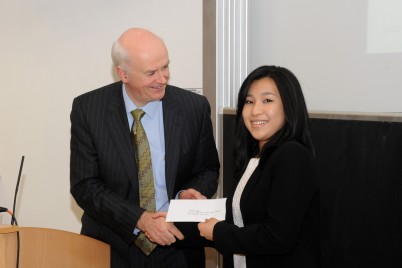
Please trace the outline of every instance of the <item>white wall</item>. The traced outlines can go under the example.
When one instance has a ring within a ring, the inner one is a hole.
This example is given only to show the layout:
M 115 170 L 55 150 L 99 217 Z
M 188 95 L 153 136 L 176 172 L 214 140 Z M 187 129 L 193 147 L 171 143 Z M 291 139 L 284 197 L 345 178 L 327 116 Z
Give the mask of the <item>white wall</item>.
M 80 94 L 115 81 L 110 55 L 110 47 L 123 31 L 131 27 L 143 27 L 154 31 L 164 39 L 169 50 L 171 61 L 171 83 L 186 88 L 202 88 L 202 0 L 171 0 L 167 1 L 153 0 L 142 1 L 138 0 L 71 0 L 65 1 L 43 0 L 16 0 L 12 1 L 0 0 L 0 49 L 1 53 L 0 68 L 1 85 L 0 96 L 0 206 L 12 208 L 13 198 L 21 156 L 26 155 L 17 202 L 17 218 L 20 225 L 54 228 L 78 232 L 80 228 L 80 217 L 82 213 L 69 194 L 69 154 L 70 126 L 69 116 L 73 98 Z M 9 223 L 8 216 L 3 215 L 3 223 Z
M 330 1 L 308 0 L 301 1 L 291 0 L 249 0 L 250 7 L 249 70 L 261 65 L 278 65 L 286 67 L 292 70 L 301 81 L 309 110 L 368 112 L 402 112 L 402 1 L 398 0 L 381 1 L 377 0 L 354 0 Z

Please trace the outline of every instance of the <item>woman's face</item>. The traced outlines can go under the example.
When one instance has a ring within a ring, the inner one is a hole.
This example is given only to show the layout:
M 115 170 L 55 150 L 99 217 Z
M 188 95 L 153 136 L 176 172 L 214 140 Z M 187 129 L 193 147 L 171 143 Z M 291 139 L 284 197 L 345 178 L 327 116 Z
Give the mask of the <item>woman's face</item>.
M 242 112 L 242 116 L 246 127 L 254 138 L 259 141 L 260 150 L 266 142 L 277 132 L 282 128 L 285 123 L 285 115 L 281 98 L 275 82 L 270 78 L 265 77 L 254 81 L 250 86 Z

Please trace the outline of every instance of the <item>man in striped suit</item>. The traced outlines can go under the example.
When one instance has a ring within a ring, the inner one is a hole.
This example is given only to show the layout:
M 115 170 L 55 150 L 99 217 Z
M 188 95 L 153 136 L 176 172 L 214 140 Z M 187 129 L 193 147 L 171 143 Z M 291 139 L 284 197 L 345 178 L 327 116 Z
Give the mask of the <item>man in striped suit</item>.
M 126 31 L 114 44 L 112 50 L 112 58 L 120 81 L 86 93 L 74 99 L 71 114 L 71 154 L 70 171 L 71 193 L 80 207 L 84 210 L 81 233 L 103 241 L 111 245 L 112 250 L 111 257 L 112 267 L 197 267 L 189 260 L 199 260 L 198 267 L 204 267 L 203 250 L 179 248 L 174 244 L 177 239 L 183 239 L 184 230 L 179 230 L 174 224 L 165 222 L 165 215 L 169 205 L 169 200 L 175 198 L 192 199 L 211 198 L 217 190 L 219 171 L 219 163 L 210 116 L 210 107 L 205 97 L 167 84 L 169 77 L 169 55 L 164 43 L 159 37 L 145 29 L 134 28 Z M 141 108 L 145 113 L 141 120 L 148 140 L 151 153 L 154 182 L 156 211 L 147 211 L 140 207 L 136 158 L 130 131 L 134 121 L 130 111 Z M 144 254 L 134 243 L 141 232 L 147 234 L 149 239 L 159 245 L 148 255 Z

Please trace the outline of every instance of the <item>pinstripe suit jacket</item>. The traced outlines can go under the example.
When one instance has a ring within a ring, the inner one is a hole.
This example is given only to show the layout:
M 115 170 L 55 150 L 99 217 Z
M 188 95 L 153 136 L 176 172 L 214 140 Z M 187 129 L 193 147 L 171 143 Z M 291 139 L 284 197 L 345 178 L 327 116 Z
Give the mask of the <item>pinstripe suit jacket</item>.
M 132 245 L 135 238 L 133 231 L 143 210 L 139 205 L 139 193 L 134 151 L 131 142 L 130 133 L 122 93 L 122 82 L 117 82 L 84 94 L 74 99 L 71 114 L 71 141 L 70 178 L 71 193 L 80 207 L 84 210 L 82 221 L 82 233 L 109 243 L 113 249 L 122 252 L 127 252 L 128 247 L 135 248 L 136 252 L 140 252 Z M 210 107 L 205 97 L 168 85 L 162 101 L 165 139 L 165 162 L 166 184 L 169 199 L 174 198 L 178 191 L 189 188 L 193 188 L 210 198 L 216 192 L 219 173 L 219 162 L 215 144 L 210 116 Z

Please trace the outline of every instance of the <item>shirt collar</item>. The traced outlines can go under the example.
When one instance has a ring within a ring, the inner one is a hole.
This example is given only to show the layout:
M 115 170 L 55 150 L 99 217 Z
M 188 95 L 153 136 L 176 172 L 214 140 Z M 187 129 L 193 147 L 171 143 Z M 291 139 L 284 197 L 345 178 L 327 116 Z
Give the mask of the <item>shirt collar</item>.
M 148 116 L 152 119 L 153 118 L 157 115 L 159 105 L 161 105 L 161 101 L 159 100 L 157 101 L 155 101 L 147 103 L 145 106 L 141 107 L 141 108 L 145 113 Z M 125 105 L 126 111 L 126 113 L 131 115 L 131 111 L 132 111 L 138 108 L 137 107 L 132 100 L 131 100 L 126 91 L 125 85 L 123 83 L 122 87 L 123 97 Z

